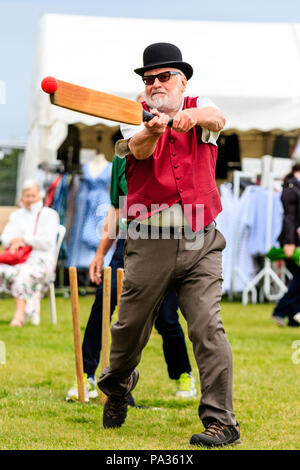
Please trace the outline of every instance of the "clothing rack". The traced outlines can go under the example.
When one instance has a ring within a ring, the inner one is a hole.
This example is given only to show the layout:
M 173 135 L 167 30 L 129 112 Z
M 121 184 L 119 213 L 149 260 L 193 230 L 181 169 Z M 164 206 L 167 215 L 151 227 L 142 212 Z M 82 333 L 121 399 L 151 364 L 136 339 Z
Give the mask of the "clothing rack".
M 271 261 L 265 257 L 264 262 L 264 266 L 251 281 L 245 275 L 236 265 L 238 251 L 238 211 L 235 210 L 234 221 L 234 229 L 232 275 L 232 282 L 230 296 L 232 298 L 235 292 L 235 283 L 237 274 L 243 279 L 246 285 L 242 292 L 242 304 L 247 305 L 249 298 L 249 294 L 251 294 L 252 303 L 257 303 L 257 287 L 262 281 L 262 287 L 259 299 L 261 302 L 265 298 L 270 301 L 277 301 L 287 290 L 286 285 L 279 277 L 272 268 Z M 272 157 L 264 158 L 262 173 L 239 171 L 234 171 L 233 178 L 233 195 L 236 207 L 240 196 L 241 180 L 246 178 L 248 179 L 261 177 L 261 186 L 268 189 L 266 229 L 266 243 L 265 254 L 271 247 L 272 214 L 273 208 L 273 197 L 274 187 L 277 176 L 271 171 Z M 278 289 L 277 293 L 272 292 L 272 287 L 275 283 Z M 290 277 L 289 272 L 285 269 L 285 276 Z
M 240 195 L 241 181 L 243 178 L 250 179 L 256 178 L 258 174 L 243 171 L 235 170 L 233 173 L 233 188 L 234 210 L 233 247 L 232 269 L 231 284 L 231 290 L 229 294 L 230 301 L 232 300 L 235 293 L 235 286 L 237 273 L 245 283 L 249 284 L 250 281 L 244 273 L 240 270 L 236 264 L 237 259 L 238 247 L 238 226 L 239 222 L 238 215 L 237 206 Z M 257 292 L 254 286 L 250 288 L 252 299 L 252 303 L 257 303 Z

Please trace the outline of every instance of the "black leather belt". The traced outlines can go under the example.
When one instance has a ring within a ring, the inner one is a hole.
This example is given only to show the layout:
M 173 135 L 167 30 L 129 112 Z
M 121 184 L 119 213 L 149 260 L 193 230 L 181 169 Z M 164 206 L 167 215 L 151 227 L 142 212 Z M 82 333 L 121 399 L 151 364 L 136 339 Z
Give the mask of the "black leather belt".
M 193 232 L 190 226 L 163 227 L 144 224 L 134 221 L 129 222 L 127 224 L 127 229 L 131 228 L 137 231 L 151 234 L 152 233 L 157 233 L 161 235 L 168 233 L 172 235 L 180 233 L 184 233 L 186 231 Z M 210 231 L 215 226 L 215 222 L 212 222 L 205 227 L 199 231 L 194 233 L 199 235 L 201 233 Z

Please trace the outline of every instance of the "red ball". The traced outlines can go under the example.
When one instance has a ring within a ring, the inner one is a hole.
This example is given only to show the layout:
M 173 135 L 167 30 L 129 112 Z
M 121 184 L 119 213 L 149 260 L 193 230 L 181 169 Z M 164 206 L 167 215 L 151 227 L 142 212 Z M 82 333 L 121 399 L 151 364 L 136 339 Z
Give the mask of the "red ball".
M 56 79 L 54 77 L 48 76 L 43 79 L 41 83 L 41 87 L 44 92 L 50 94 L 55 93 L 58 87 L 58 83 Z

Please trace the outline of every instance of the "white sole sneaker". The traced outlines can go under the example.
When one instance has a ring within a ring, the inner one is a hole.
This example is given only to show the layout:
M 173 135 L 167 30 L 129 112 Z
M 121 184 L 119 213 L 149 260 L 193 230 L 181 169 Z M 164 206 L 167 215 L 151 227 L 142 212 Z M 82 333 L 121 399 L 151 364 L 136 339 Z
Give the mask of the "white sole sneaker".
M 300 324 L 300 312 L 296 313 L 298 314 L 295 314 L 293 318 L 294 320 L 295 321 Z
M 99 394 L 96 387 L 97 386 L 96 381 L 96 380 L 91 377 L 87 378 L 85 373 L 85 379 L 83 379 L 89 383 L 84 382 L 84 386 L 85 396 L 85 401 L 88 402 L 90 398 L 92 399 L 97 398 Z M 66 401 L 77 401 L 78 399 L 78 391 L 76 381 L 68 392 L 66 397 Z
M 88 397 L 92 399 L 97 398 L 98 396 L 98 391 L 96 390 L 92 390 L 88 392 Z
M 176 395 L 175 393 L 176 398 L 181 398 L 186 399 L 193 398 L 196 396 L 197 392 L 195 385 L 195 380 L 193 376 L 190 376 L 190 385 L 188 389 L 182 390 L 177 390 Z M 186 375 L 185 373 L 184 375 Z
M 191 391 L 185 391 L 177 392 L 175 396 L 177 397 L 175 398 L 181 398 L 185 399 L 194 398 L 196 397 L 196 389 L 195 392 Z
M 71 388 L 68 392 L 68 393 L 66 397 L 66 401 L 78 401 L 78 389 L 76 388 Z M 85 401 L 87 404 L 89 401 L 89 394 L 87 386 L 88 385 L 84 385 L 84 389 Z
M 96 379 L 95 381 L 92 377 L 88 377 L 90 378 L 87 378 L 87 382 L 88 382 L 91 388 L 89 389 L 88 394 L 89 398 L 93 399 L 98 397 L 99 393 L 98 394 Z

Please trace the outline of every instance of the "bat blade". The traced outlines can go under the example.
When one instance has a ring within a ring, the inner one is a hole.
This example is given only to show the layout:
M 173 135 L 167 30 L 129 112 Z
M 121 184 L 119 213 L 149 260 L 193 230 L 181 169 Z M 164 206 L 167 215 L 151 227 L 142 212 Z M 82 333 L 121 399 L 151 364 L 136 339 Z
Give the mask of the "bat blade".
M 141 124 L 143 120 L 143 109 L 141 104 L 137 102 L 113 95 L 87 88 L 63 81 L 57 79 L 58 87 L 55 93 L 50 94 L 50 100 L 52 104 L 71 110 L 78 112 L 113 121 L 136 125 Z

